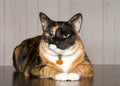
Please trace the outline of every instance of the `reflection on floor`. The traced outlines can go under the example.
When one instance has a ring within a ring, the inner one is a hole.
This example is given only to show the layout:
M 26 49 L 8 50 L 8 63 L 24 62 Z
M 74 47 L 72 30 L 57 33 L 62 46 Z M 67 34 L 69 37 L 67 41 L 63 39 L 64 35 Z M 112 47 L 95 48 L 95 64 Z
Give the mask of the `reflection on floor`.
M 92 86 L 93 82 L 93 78 L 81 78 L 81 80 L 79 81 L 57 81 L 50 79 L 44 79 L 32 78 L 34 77 L 30 78 L 25 78 L 23 74 L 17 73 L 15 72 L 13 76 L 13 83 L 14 81 L 13 86 Z
M 0 66 L 0 86 L 120 86 L 120 65 L 95 65 L 94 68 L 94 78 L 83 78 L 79 81 L 71 81 L 73 82 L 67 81 L 63 82 L 61 81 L 57 81 L 49 79 L 45 79 L 31 78 L 25 78 L 23 74 L 17 73 L 15 73 L 15 70 L 13 66 Z

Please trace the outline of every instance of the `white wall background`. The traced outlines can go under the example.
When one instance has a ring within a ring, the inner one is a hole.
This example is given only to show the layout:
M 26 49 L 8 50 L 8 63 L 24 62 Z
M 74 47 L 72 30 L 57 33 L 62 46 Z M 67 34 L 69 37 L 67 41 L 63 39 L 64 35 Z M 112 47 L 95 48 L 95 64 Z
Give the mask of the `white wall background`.
M 94 64 L 120 64 L 120 0 L 0 0 L 0 65 L 12 65 L 12 56 L 13 50 L 15 47 L 17 45 L 23 40 L 27 38 L 33 37 L 41 34 L 42 32 L 40 23 L 39 18 L 39 12 L 42 12 L 41 11 L 45 13 L 50 17 L 55 20 L 69 20 L 74 14 L 79 13 L 79 12 L 83 14 L 84 20 L 81 32 L 81 37 L 84 43 L 85 47 L 86 50 L 90 59 L 93 63 Z

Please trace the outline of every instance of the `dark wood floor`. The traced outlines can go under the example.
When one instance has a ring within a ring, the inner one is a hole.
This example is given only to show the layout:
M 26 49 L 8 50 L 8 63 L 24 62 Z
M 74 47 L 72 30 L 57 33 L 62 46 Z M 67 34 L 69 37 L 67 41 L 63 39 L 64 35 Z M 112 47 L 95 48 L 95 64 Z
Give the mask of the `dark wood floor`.
M 13 67 L 7 66 L 3 66 L 5 67 L 1 66 L 0 69 L 0 86 L 120 86 L 120 65 L 108 65 L 110 66 L 100 65 L 102 66 L 98 65 L 100 66 L 94 66 L 94 77 L 92 78 L 84 78 L 79 81 L 71 81 L 73 82 L 68 81 L 64 81 L 64 82 L 52 80 L 46 79 L 28 78 L 30 79 L 25 78 L 22 74 L 18 74 L 13 71 L 15 71 Z

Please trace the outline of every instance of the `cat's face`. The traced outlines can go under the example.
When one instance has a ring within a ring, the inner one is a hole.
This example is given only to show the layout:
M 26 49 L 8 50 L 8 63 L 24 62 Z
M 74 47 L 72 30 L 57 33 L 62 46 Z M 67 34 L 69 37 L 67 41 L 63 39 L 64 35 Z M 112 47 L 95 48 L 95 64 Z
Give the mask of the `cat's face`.
M 57 46 L 58 48 L 63 50 L 66 49 L 75 44 L 76 39 L 77 41 L 79 31 L 80 31 L 82 20 L 82 15 L 80 13 L 75 15 L 76 16 L 73 16 L 70 20 L 66 22 L 54 21 L 50 19 L 50 18 L 43 13 L 40 13 L 40 18 L 42 26 L 43 32 L 43 37 L 45 41 L 46 42 L 50 45 L 51 44 L 53 44 Z

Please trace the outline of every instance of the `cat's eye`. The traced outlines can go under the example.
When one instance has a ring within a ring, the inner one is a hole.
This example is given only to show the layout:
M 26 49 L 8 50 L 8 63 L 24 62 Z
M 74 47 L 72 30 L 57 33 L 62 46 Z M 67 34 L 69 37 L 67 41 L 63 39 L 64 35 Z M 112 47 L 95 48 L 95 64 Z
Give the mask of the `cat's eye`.
M 53 34 L 49 34 L 51 35 L 49 36 L 53 38 L 55 36 Z
M 71 35 L 69 34 L 65 34 L 64 33 L 63 38 L 67 38 Z

